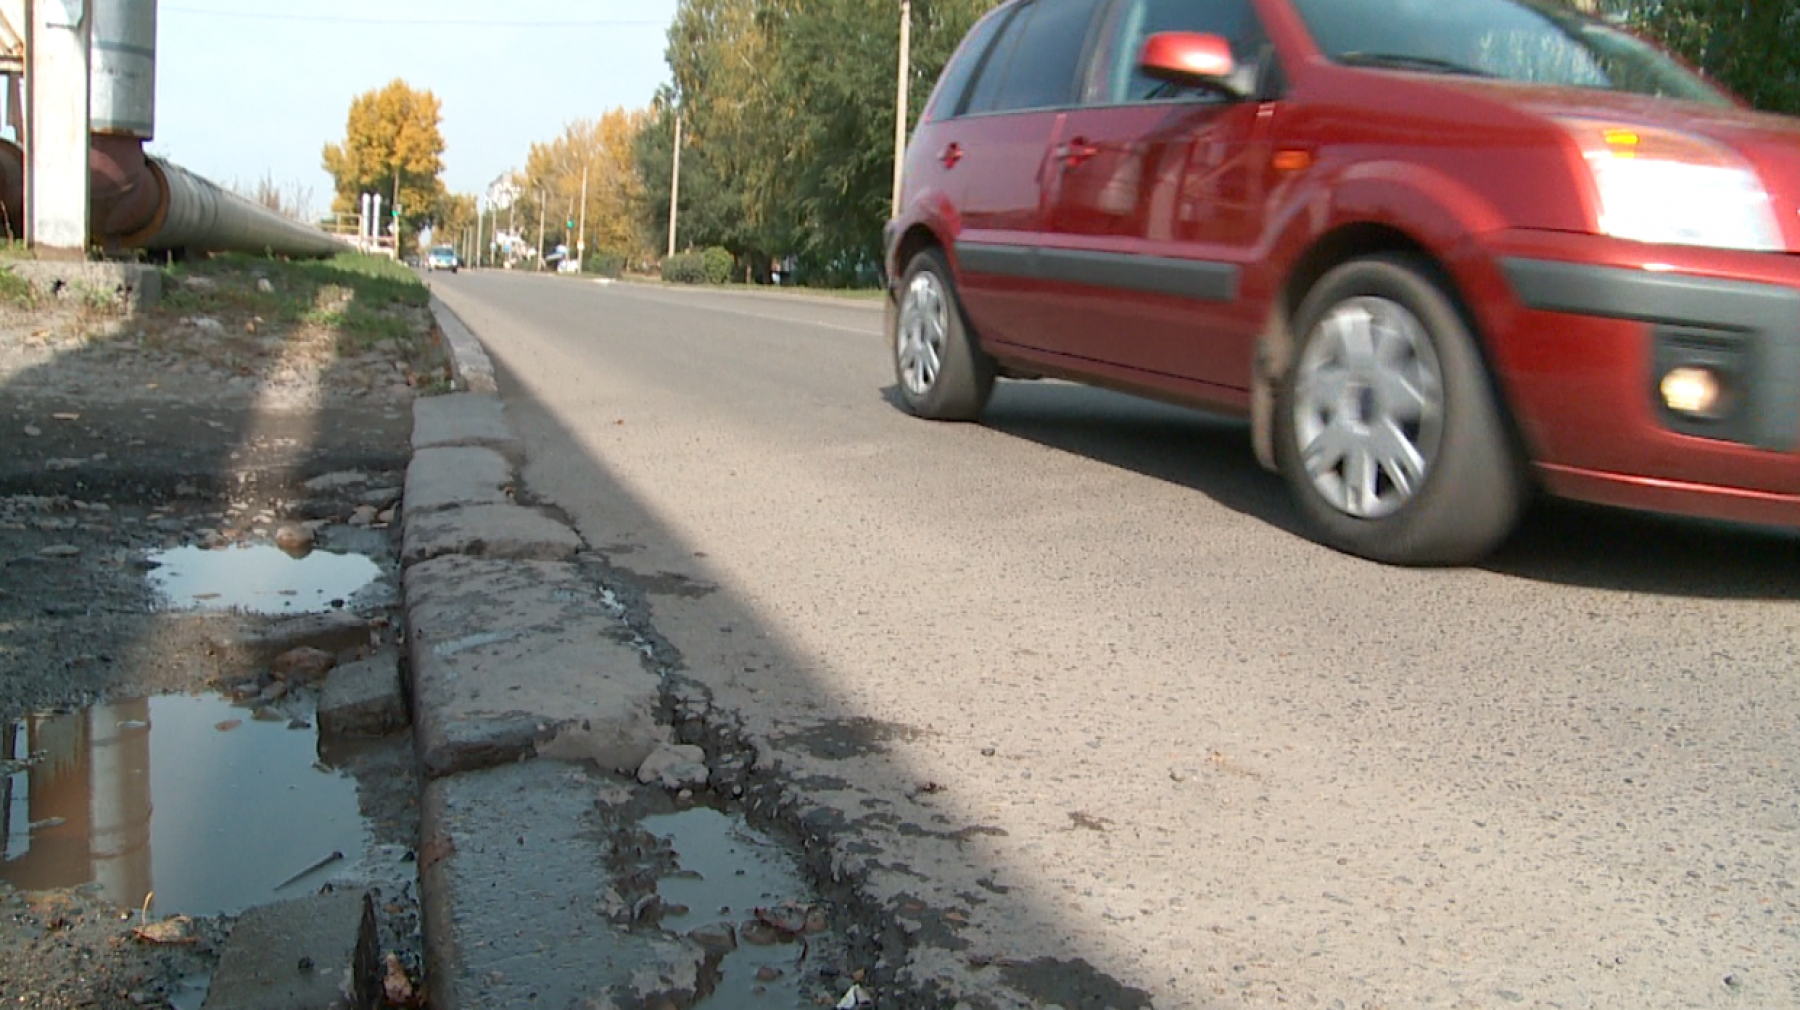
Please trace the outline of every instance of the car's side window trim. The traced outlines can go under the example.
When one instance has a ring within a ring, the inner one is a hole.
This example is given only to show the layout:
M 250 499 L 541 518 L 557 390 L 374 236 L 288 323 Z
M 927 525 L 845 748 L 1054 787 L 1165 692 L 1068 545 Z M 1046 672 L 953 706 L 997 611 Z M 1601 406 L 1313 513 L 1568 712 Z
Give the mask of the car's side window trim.
M 983 110 L 971 110 L 970 106 L 992 74 L 996 93 L 1003 83 L 1012 52 L 1017 48 L 1020 18 L 1029 13 L 1032 3 L 1020 2 L 1007 11 L 1005 23 L 1001 24 L 986 49 L 959 99 L 955 113 L 956 118 L 986 114 Z M 1004 55 L 996 65 L 996 59 Z
M 973 65 L 969 72 L 958 85 L 954 94 L 945 94 L 933 102 L 934 109 L 941 105 L 944 111 L 937 118 L 945 120 L 959 118 L 966 114 L 967 107 L 979 81 L 986 72 L 992 56 L 1002 39 L 1006 38 L 1011 23 L 1016 17 L 1022 5 L 1016 4 L 998 11 L 993 15 L 994 23 L 986 38 L 976 43 L 977 48 L 966 55 Z
M 1087 3 L 1088 11 L 1082 46 L 1069 82 L 1068 93 L 1063 102 L 1041 105 L 971 110 L 969 106 L 983 78 L 996 71 L 1000 76 L 1000 87 L 1004 87 L 1012 56 L 1018 47 L 1018 33 L 1024 29 L 1021 20 L 1042 0 L 1027 0 L 1017 5 L 1008 16 L 1008 21 L 999 27 L 981 58 L 981 62 L 965 86 L 954 113 L 954 118 L 967 118 L 1072 109 L 1082 106 L 1082 87 L 1088 76 L 1090 64 L 1098 56 L 1101 32 L 1096 27 L 1111 5 L 1104 0 L 1074 0 Z M 996 67 L 993 62 L 996 53 L 1008 43 L 1012 43 L 1001 66 Z

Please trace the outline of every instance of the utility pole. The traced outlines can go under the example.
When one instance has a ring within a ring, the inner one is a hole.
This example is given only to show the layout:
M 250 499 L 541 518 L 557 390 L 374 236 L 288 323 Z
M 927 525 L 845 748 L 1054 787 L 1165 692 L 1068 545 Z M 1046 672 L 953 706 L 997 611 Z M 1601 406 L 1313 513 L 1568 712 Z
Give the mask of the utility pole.
M 910 0 L 900 0 L 899 56 L 897 66 L 896 116 L 891 216 L 898 216 L 900 208 L 908 113 L 908 87 L 910 52 Z
M 537 192 L 538 200 L 539 221 L 538 238 L 536 247 L 537 253 L 534 265 L 535 270 L 542 272 L 544 264 L 543 248 L 544 244 L 545 221 L 547 216 L 547 207 L 543 192 L 540 188 Z
M 677 111 L 675 117 L 671 189 L 669 213 L 668 246 L 668 256 L 674 256 L 676 249 L 678 197 L 679 187 L 680 159 L 682 126 L 681 113 Z
M 475 238 L 475 265 L 478 269 L 482 264 L 484 251 L 482 243 L 482 217 L 484 210 L 483 202 L 478 198 L 477 205 L 478 211 Z
M 580 220 L 580 228 L 577 241 L 577 266 L 578 272 L 585 268 L 585 226 L 587 209 L 589 164 L 584 163 L 581 191 Z

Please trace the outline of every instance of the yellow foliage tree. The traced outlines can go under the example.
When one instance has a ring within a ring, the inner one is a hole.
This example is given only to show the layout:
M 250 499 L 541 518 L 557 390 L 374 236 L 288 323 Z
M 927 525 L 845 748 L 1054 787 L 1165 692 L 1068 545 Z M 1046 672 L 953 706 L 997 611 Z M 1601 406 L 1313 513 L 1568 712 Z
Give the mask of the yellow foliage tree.
M 572 219 L 578 230 L 581 223 L 580 197 L 585 168 L 587 183 L 585 247 L 589 254 L 608 253 L 635 260 L 650 252 L 641 225 L 642 182 L 635 161 L 636 140 L 648 119 L 647 111 L 617 108 L 594 120 L 579 120 L 568 125 L 562 136 L 549 143 L 532 143 L 521 187 L 522 207 L 535 207 L 541 196 L 547 218 L 547 239 L 554 233 L 558 242 Z M 566 237 L 572 252 L 580 236 L 573 232 Z
M 352 103 L 348 114 L 345 141 L 324 147 L 322 163 L 335 182 L 334 213 L 356 215 L 363 193 L 379 193 L 384 200 L 383 216 L 390 215 L 397 198 L 401 212 L 400 234 L 411 234 L 431 218 L 446 190 L 440 178 L 445 145 L 440 131 L 441 107 L 439 99 L 429 90 L 415 90 L 398 78 L 384 87 L 361 94 Z

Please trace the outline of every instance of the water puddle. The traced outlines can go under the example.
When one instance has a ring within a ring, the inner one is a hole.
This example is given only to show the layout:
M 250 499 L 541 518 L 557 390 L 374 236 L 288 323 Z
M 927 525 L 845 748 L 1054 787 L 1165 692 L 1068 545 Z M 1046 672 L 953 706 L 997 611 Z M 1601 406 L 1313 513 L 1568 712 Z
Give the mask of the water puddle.
M 231 610 L 261 614 L 317 613 L 348 606 L 354 596 L 370 588 L 382 575 L 379 566 L 367 556 L 315 550 L 297 558 L 272 545 L 257 543 L 209 550 L 189 545 L 150 554 L 148 560 L 158 566 L 149 573 L 149 583 L 163 595 L 173 609 Z
M 218 697 L 165 696 L 99 705 L 77 712 L 34 716 L 0 729 L 6 773 L 0 775 L 0 879 L 23 891 L 96 885 L 106 900 L 136 909 L 152 891 L 157 914 L 213 915 L 307 894 L 363 857 L 371 842 L 369 829 L 358 809 L 355 780 L 318 762 L 316 731 L 289 727 L 287 720 L 264 721 Z
M 665 929 L 684 934 L 696 928 L 727 922 L 736 927 L 737 945 L 720 962 L 721 979 L 712 994 L 694 1005 L 722 1007 L 793 1007 L 802 1004 L 799 983 L 809 966 L 801 961 L 809 942 L 818 943 L 818 935 L 795 936 L 780 930 L 745 928 L 745 923 L 756 921 L 757 908 L 778 910 L 774 918 L 803 918 L 811 895 L 792 856 L 771 839 L 738 820 L 711 809 L 699 808 L 646 818 L 641 824 L 646 832 L 671 840 L 681 871 L 658 882 L 657 890 L 666 910 L 660 921 Z

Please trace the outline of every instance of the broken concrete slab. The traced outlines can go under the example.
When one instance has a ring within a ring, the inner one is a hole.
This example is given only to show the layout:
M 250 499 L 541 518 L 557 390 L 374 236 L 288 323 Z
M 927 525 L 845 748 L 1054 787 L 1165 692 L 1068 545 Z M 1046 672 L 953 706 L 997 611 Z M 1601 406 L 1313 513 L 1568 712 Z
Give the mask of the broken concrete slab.
M 237 920 L 227 941 L 202 1010 L 349 1010 L 372 1005 L 377 955 L 373 907 L 365 891 L 338 891 L 250 909 Z
M 637 769 L 636 776 L 639 782 L 647 785 L 655 783 L 671 791 L 683 788 L 705 786 L 710 776 L 703 749 L 697 746 L 681 744 L 663 744 L 650 754 Z
M 614 833 L 594 804 L 595 776 L 575 765 L 530 761 L 436 780 L 426 786 L 421 813 L 420 875 L 427 963 L 433 1010 L 483 1010 L 502 1007 L 595 1007 L 686 1006 L 712 988 L 706 953 L 697 943 L 651 931 L 632 931 L 609 918 L 618 902 L 600 868 L 608 865 Z
M 594 760 L 603 767 L 635 769 L 667 734 L 654 718 L 659 701 L 659 677 L 645 668 L 623 625 L 606 609 L 597 589 L 573 563 L 482 559 L 452 554 L 413 565 L 405 575 L 415 732 L 423 772 L 431 778 L 539 755 L 568 760 Z
M 278 656 L 300 648 L 313 648 L 334 654 L 366 646 L 370 643 L 371 627 L 367 619 L 346 611 L 331 611 L 326 613 L 267 619 L 247 619 L 225 622 L 208 636 L 214 648 L 230 657 L 255 665 L 268 665 Z
M 572 529 L 535 509 L 514 505 L 479 505 L 419 515 L 406 523 L 402 563 L 408 565 L 447 554 L 466 554 L 480 557 L 531 560 L 567 560 L 580 549 L 581 539 Z
M 407 724 L 407 714 L 401 687 L 398 653 L 392 650 L 383 650 L 367 659 L 337 667 L 327 677 L 317 710 L 319 731 L 326 736 L 353 737 L 379 737 L 403 729 Z
M 415 453 L 407 471 L 404 493 L 404 517 L 409 524 L 416 515 L 457 507 L 482 504 L 507 504 L 510 500 L 506 490 L 514 481 L 513 469 L 506 459 L 492 449 L 481 447 L 448 447 L 421 450 Z
M 515 444 L 515 436 L 505 417 L 503 401 L 496 394 L 469 392 L 422 398 L 415 401 L 412 446 L 415 451 L 428 448 L 471 446 L 502 448 Z

